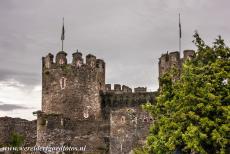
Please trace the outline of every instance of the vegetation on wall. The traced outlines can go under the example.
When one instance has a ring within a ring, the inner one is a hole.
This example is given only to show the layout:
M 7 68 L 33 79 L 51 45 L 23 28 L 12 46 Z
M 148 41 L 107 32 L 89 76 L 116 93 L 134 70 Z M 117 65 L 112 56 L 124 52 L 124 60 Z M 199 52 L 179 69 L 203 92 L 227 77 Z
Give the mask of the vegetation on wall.
M 144 105 L 144 108 L 151 113 L 154 118 L 154 123 L 151 127 L 146 146 L 142 149 L 136 150 L 136 153 L 199 153 L 203 154 L 220 153 L 230 153 L 230 82 L 230 49 L 225 44 L 223 39 L 219 36 L 211 46 L 206 45 L 197 32 L 194 35 L 194 42 L 198 49 L 194 58 L 186 61 L 183 65 L 182 71 L 180 75 L 180 80 L 173 80 L 173 76 L 175 76 L 175 68 L 166 73 L 161 77 L 160 81 L 162 85 L 160 91 L 156 104 L 152 105 L 148 103 Z
M 23 146 L 24 142 L 24 137 L 20 134 L 16 132 L 13 132 L 10 137 L 10 146 L 15 148 L 19 148 L 19 147 Z M 18 151 L 13 151 L 14 154 L 19 154 L 22 152 Z

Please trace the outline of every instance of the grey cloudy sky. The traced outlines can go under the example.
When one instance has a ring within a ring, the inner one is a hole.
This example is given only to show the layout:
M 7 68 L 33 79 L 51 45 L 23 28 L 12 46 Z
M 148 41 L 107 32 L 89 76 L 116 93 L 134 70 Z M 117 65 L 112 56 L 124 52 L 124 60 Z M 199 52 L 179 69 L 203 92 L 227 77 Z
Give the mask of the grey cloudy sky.
M 65 20 L 66 37 L 64 47 L 68 55 L 68 60 L 71 61 L 71 56 L 78 48 L 84 55 L 91 53 L 105 60 L 106 64 L 106 83 L 118 83 L 125 84 L 133 88 L 139 86 L 147 86 L 149 90 L 154 90 L 158 88 L 158 59 L 163 52 L 178 50 L 178 13 L 181 12 L 182 36 L 182 49 L 196 49 L 192 42 L 194 30 L 198 30 L 202 38 L 209 43 L 213 42 L 217 35 L 221 35 L 225 40 L 226 44 L 229 44 L 230 38 L 230 22 L 228 19 L 230 15 L 229 5 L 230 7 L 230 0 L 124 0 L 35 0 L 0 0 L 0 102 L 0 116 L 6 116 L 21 117 L 33 120 L 32 111 L 40 109 L 41 99 L 41 57 L 44 56 L 49 52 L 55 54 L 60 50 L 61 44 L 60 40 L 62 21 L 63 16 Z

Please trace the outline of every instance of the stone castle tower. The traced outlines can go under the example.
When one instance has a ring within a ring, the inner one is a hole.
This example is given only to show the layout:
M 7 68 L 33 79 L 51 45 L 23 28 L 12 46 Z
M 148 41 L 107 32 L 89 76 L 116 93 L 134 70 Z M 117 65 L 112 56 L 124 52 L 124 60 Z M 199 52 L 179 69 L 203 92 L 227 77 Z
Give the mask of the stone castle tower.
M 83 62 L 82 53 L 79 52 L 73 53 L 72 63 L 68 64 L 67 61 L 67 55 L 63 50 L 57 53 L 55 62 L 53 62 L 53 55 L 49 54 L 43 58 L 42 71 L 42 111 L 46 113 L 50 113 L 61 114 L 66 117 L 78 119 L 90 118 L 97 119 L 101 117 L 100 112 L 101 112 L 100 101 L 100 91 L 103 91 L 105 88 L 105 65 L 104 61 L 100 59 L 96 59 L 96 57 L 90 54 L 86 56 L 86 63 Z
M 103 137 L 109 135 L 99 134 L 100 129 L 99 128 L 103 122 L 101 108 L 101 103 L 102 99 L 100 95 L 105 89 L 105 64 L 103 60 L 97 58 L 93 55 L 90 54 L 86 56 L 85 64 L 81 53 L 78 51 L 72 54 L 72 62 L 68 63 L 66 58 L 67 54 L 63 51 L 57 52 L 55 63 L 54 60 L 54 56 L 50 53 L 46 56 L 42 58 L 42 111 L 36 112 L 37 116 L 37 139 L 36 146 L 80 146 L 82 147 L 87 146 L 87 151 L 98 151 L 97 147 L 107 147 L 106 141 Z

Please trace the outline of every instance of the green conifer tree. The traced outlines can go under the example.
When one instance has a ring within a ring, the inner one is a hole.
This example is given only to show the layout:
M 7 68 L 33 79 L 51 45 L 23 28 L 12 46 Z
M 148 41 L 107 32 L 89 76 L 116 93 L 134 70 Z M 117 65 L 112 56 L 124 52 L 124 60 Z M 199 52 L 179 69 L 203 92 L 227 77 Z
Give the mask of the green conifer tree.
M 195 38 L 194 42 L 198 49 L 194 58 L 186 61 L 183 65 L 182 71 L 180 75 L 180 80 L 174 81 L 173 78 L 178 72 L 175 67 L 161 77 L 160 81 L 162 85 L 159 96 L 157 98 L 157 103 L 153 105 L 147 103 L 144 108 L 150 112 L 154 118 L 154 123 L 150 129 L 150 133 L 147 139 L 147 144 L 144 149 L 151 153 L 157 153 L 161 154 L 172 153 L 199 153 L 203 154 L 220 153 L 230 153 L 230 73 L 230 49 L 224 44 L 224 40 L 219 36 L 215 41 L 212 46 L 207 46 L 197 33 L 193 34 Z

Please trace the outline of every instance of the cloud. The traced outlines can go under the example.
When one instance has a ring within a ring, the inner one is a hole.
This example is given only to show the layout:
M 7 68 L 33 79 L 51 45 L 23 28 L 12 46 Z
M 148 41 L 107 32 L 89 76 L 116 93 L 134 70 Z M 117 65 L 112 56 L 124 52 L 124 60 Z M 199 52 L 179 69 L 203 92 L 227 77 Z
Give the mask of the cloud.
M 226 44 L 230 44 L 230 21 L 226 20 L 230 15 L 229 7 L 230 1 L 228 0 L 217 1 L 213 0 L 175 0 L 153 0 L 97 0 L 93 1 L 87 0 L 70 0 L 66 1 L 56 0 L 41 0 L 37 1 L 19 0 L 0 0 L 0 69 L 0 86 L 17 87 L 21 90 L 33 87 L 28 90 L 33 91 L 34 87 L 41 85 L 41 57 L 50 52 L 55 55 L 60 50 L 61 44 L 60 35 L 61 37 L 62 17 L 65 17 L 65 28 L 66 32 L 64 44 L 64 49 L 68 54 L 68 61 L 71 62 L 71 55 L 78 49 L 82 52 L 84 56 L 89 53 L 93 54 L 100 58 L 104 59 L 106 63 L 106 82 L 125 84 L 131 87 L 144 86 L 156 89 L 158 88 L 158 59 L 164 52 L 178 50 L 178 13 L 181 12 L 182 36 L 182 49 L 196 49 L 192 42 L 194 31 L 198 30 L 202 38 L 208 43 L 213 42 L 217 35 L 221 35 L 225 40 Z M 15 102 L 15 95 L 7 95 L 7 99 L 14 100 L 8 102 Z M 31 102 L 36 103 L 40 106 L 40 101 L 31 98 Z M 24 103 L 23 96 L 25 95 L 20 93 L 20 103 Z M 38 91 L 35 95 L 40 98 L 41 93 Z M 0 92 L 5 97 L 6 93 Z
M 3 81 L 5 85 L 11 86 L 20 87 L 24 85 L 35 85 L 39 84 L 40 80 L 40 75 L 31 71 L 17 70 L 5 69 L 1 69 L 0 67 L 0 85 L 2 80 L 2 83 Z
M 84 55 L 90 53 L 94 54 L 99 58 L 105 59 L 107 71 L 106 77 L 107 83 L 126 83 L 131 86 L 158 86 L 157 73 L 158 73 L 157 62 L 160 55 L 168 50 L 171 51 L 178 50 L 178 12 L 181 12 L 182 32 L 182 49 L 194 49 L 192 42 L 192 35 L 196 29 L 206 38 L 212 41 L 218 34 L 225 35 L 222 37 L 230 41 L 230 29 L 226 26 L 230 23 L 224 19 L 230 15 L 228 7 L 229 1 L 220 2 L 216 1 L 199 0 L 196 4 L 193 0 L 181 1 L 183 0 L 167 1 L 163 1 L 159 0 L 155 1 L 149 0 L 142 1 L 134 0 L 113 0 L 109 1 L 105 0 L 90 1 L 82 0 L 70 0 L 66 2 L 56 0 L 32 2 L 24 0 L 18 2 L 14 0 L 4 0 L 0 2 L 0 22 L 1 26 L 0 33 L 0 54 L 5 56 L 0 57 L 1 64 L 0 69 L 0 80 L 14 79 L 24 85 L 28 85 L 33 86 L 41 84 L 41 57 L 46 55 L 48 52 L 57 53 L 60 49 L 60 38 L 62 17 L 65 16 L 66 39 L 64 43 L 64 49 L 68 53 L 70 62 L 71 55 L 78 47 Z M 117 69 L 118 63 L 121 67 Z
M 3 111 L 9 111 L 21 109 L 29 109 L 29 108 L 22 105 L 14 104 L 1 104 L 4 102 L 0 102 L 1 103 L 0 106 L 0 110 Z

